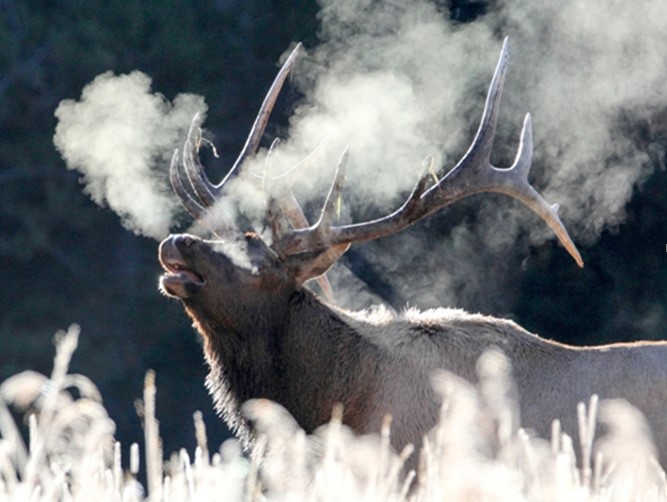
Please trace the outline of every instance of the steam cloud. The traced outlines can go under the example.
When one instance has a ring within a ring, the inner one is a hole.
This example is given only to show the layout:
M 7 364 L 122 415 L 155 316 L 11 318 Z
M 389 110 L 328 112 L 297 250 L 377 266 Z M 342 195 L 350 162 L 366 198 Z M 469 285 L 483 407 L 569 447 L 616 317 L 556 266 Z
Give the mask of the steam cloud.
M 532 113 L 537 148 L 531 179 L 549 200 L 561 203 L 568 226 L 579 240 L 591 241 L 607 226 L 619 223 L 634 186 L 651 168 L 648 155 L 651 145 L 638 148 L 633 131 L 624 130 L 623 117 L 648 123 L 667 105 L 667 60 L 664 56 L 667 34 L 661 20 L 667 19 L 667 3 L 654 1 L 592 3 L 579 0 L 550 3 L 516 0 L 495 3 L 492 10 L 473 23 L 455 24 L 431 2 L 410 0 L 386 2 L 322 0 L 323 42 L 297 72 L 298 83 L 308 98 L 292 119 L 289 140 L 280 146 L 281 151 L 298 151 L 294 158 L 312 150 L 325 138 L 331 154 L 323 155 L 332 166 L 345 144 L 351 145 L 349 177 L 362 200 L 392 208 L 414 184 L 424 157 L 434 155 L 438 164 L 451 168 L 469 143 L 481 115 L 483 99 L 504 36 L 509 36 L 512 56 L 501 111 L 501 128 L 495 148 L 506 166 L 511 162 L 524 113 Z M 546 230 L 535 232 L 536 240 L 549 235 Z
M 492 160 L 501 167 L 512 162 L 524 113 L 532 113 L 536 149 L 530 179 L 548 201 L 561 204 L 563 220 L 577 242 L 584 245 L 595 240 L 603 229 L 620 223 L 634 188 L 652 171 L 657 145 L 639 144 L 632 129 L 633 123 L 656 128 L 656 116 L 667 107 L 667 58 L 663 57 L 667 41 L 667 2 L 656 0 L 589 2 L 585 0 L 538 2 L 531 0 L 500 0 L 491 2 L 486 13 L 471 23 L 455 23 L 445 8 L 424 0 L 320 0 L 321 43 L 298 63 L 293 80 L 306 97 L 293 115 L 287 136 L 269 155 L 262 151 L 246 171 L 276 176 L 302 161 L 306 171 L 295 188 L 301 201 L 324 195 L 338 157 L 348 145 L 350 153 L 344 201 L 365 217 L 382 215 L 400 205 L 418 177 L 423 160 L 430 154 L 445 171 L 454 165 L 471 140 L 481 115 L 485 93 L 504 37 L 509 36 L 512 55 L 501 108 L 500 126 Z M 108 202 L 135 231 L 156 237 L 166 233 L 174 203 L 168 196 L 164 173 L 157 173 L 153 165 L 181 140 L 195 110 L 205 108 L 200 97 L 179 97 L 173 105 L 150 93 L 148 78 L 138 73 L 127 76 L 102 75 L 85 90 L 81 102 L 63 102 L 57 112 L 59 120 L 55 141 L 70 167 L 81 170 L 93 199 Z M 410 296 L 417 305 L 444 304 L 480 293 L 469 278 L 488 268 L 475 250 L 483 247 L 497 256 L 518 243 L 540 243 L 554 237 L 548 228 L 523 206 L 494 198 L 478 198 L 479 210 L 474 226 L 463 222 L 450 236 L 446 256 L 435 252 L 431 258 L 420 255 L 418 237 L 411 234 L 392 244 L 393 252 L 368 257 L 382 273 L 413 271 Z M 258 208 L 251 196 L 270 189 L 270 182 L 258 187 L 241 178 L 236 201 Z M 447 275 L 434 282 L 432 273 L 435 269 Z M 156 212 L 155 207 L 170 208 L 166 213 Z M 502 276 L 502 265 L 493 269 Z
M 170 191 L 164 166 L 168 166 L 174 149 L 181 144 L 194 114 L 206 112 L 206 107 L 203 98 L 189 94 L 178 95 L 171 104 L 162 95 L 151 92 L 151 79 L 140 72 L 116 76 L 109 72 L 99 76 L 84 88 L 80 101 L 68 100 L 61 102 L 55 113 L 59 121 L 55 133 L 54 142 L 70 169 L 77 169 L 83 174 L 86 190 L 98 204 L 107 204 L 120 216 L 127 228 L 139 234 L 158 239 L 167 236 L 176 205 Z
M 524 113 L 532 113 L 536 148 L 530 179 L 549 202 L 559 202 L 566 226 L 580 246 L 592 243 L 604 229 L 624 221 L 624 209 L 634 190 L 653 170 L 656 155 L 664 156 L 661 146 L 641 143 L 635 126 L 661 127 L 658 119 L 667 106 L 667 60 L 664 56 L 667 38 L 662 20 L 667 19 L 667 2 L 652 1 L 591 3 L 583 0 L 568 0 L 556 3 L 515 0 L 492 2 L 488 12 L 472 23 L 459 24 L 449 21 L 449 14 L 430 2 L 407 0 L 384 2 L 322 0 L 322 42 L 297 69 L 297 83 L 307 97 L 292 119 L 289 139 L 278 148 L 283 152 L 299 152 L 288 156 L 287 166 L 326 138 L 325 158 L 331 166 L 346 144 L 351 146 L 345 200 L 355 207 L 367 205 L 385 211 L 398 207 L 414 184 L 424 157 L 434 155 L 436 164 L 451 168 L 467 147 L 478 124 L 485 94 L 504 35 L 510 38 L 511 59 L 501 107 L 500 125 L 492 160 L 501 167 L 512 163 Z M 481 302 L 484 274 L 495 274 L 493 281 L 503 282 L 503 253 L 515 245 L 538 244 L 554 236 L 527 208 L 503 198 L 478 197 L 479 210 L 474 225 L 464 221 L 448 238 L 447 252 L 414 252 L 424 246 L 415 234 L 375 245 L 378 252 L 367 257 L 385 277 L 403 277 L 394 288 L 409 290 L 403 297 L 423 306 L 470 301 L 476 308 L 503 309 L 503 295 L 488 294 L 497 300 Z M 323 169 L 325 180 L 330 180 L 331 170 Z

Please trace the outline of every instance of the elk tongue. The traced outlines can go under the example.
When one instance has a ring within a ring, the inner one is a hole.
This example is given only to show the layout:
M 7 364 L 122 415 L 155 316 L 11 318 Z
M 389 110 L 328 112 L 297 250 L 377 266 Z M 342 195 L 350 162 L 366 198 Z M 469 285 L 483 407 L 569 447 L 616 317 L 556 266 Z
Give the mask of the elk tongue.
M 203 278 L 198 274 L 192 270 L 181 266 L 178 267 L 169 267 L 170 269 L 167 275 L 170 275 L 181 280 L 193 282 L 199 284 L 203 284 L 204 282 Z
M 163 262 L 164 266 L 167 271 L 166 277 L 176 280 L 189 281 L 199 284 L 203 284 L 205 281 L 201 276 L 186 266 L 186 265 L 182 260 L 172 259 L 168 259 Z

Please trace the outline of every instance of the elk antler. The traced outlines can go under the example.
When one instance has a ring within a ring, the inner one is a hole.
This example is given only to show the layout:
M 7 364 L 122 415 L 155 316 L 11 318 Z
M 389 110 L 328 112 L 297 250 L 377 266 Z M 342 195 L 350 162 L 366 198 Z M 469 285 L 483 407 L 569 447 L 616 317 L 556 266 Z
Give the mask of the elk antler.
M 513 165 L 506 169 L 495 168 L 489 161 L 496 129 L 500 99 L 509 57 L 507 39 L 505 39 L 489 90 L 479 128 L 469 149 L 457 165 L 435 184 L 427 189 L 432 177 L 432 173 L 423 173 L 409 197 L 403 206 L 390 215 L 368 222 L 338 226 L 331 225 L 333 204 L 325 203 L 322 215 L 317 223 L 307 228 L 295 228 L 272 246 L 280 256 L 289 256 L 305 253 L 310 254 L 319 249 L 324 250 L 332 246 L 376 239 L 396 232 L 424 218 L 459 199 L 481 192 L 500 192 L 518 199 L 539 215 L 554 231 L 563 245 L 579 266 L 583 267 L 583 260 L 557 214 L 558 204 L 549 205 L 529 183 L 527 177 L 531 165 L 533 148 L 530 114 L 525 116 L 519 148 Z M 331 190 L 339 190 L 342 182 L 342 171 L 338 169 Z
M 223 190 L 228 181 L 238 173 L 244 162 L 256 152 L 273 108 L 284 83 L 302 49 L 300 42 L 291 53 L 279 71 L 262 104 L 246 142 L 234 165 L 220 183 L 214 184 L 207 177 L 198 155 L 201 139 L 198 135 L 200 123 L 198 114 L 193 120 L 183 149 L 184 153 L 183 165 L 188 183 L 184 182 L 179 171 L 178 150 L 173 155 L 170 170 L 170 183 L 185 209 L 197 220 L 204 221 L 209 212 L 223 194 Z M 278 217 L 275 213 L 271 215 L 271 208 L 278 206 L 292 228 L 304 228 L 310 226 L 303 212 L 291 193 L 278 200 L 269 201 L 270 215 L 275 234 Z M 212 231 L 220 236 L 239 233 L 233 222 L 217 220 Z M 319 285 L 327 297 L 333 298 L 332 288 L 326 276 L 322 275 L 318 278 Z M 346 251 L 349 244 L 332 247 L 336 255 L 331 264 Z M 324 255 L 331 256 L 333 252 L 329 251 Z
M 318 221 L 310 226 L 289 188 L 269 198 L 267 205 L 273 238 L 271 248 L 295 270 L 294 276 L 301 282 L 321 275 L 344 253 L 352 242 L 372 240 L 389 235 L 409 226 L 460 199 L 481 192 L 500 192 L 520 200 L 541 217 L 552 229 L 579 266 L 583 266 L 582 258 L 558 216 L 558 204 L 549 205 L 529 183 L 527 178 L 531 165 L 533 149 L 530 114 L 526 115 L 521 133 L 520 145 L 513 165 L 506 169 L 496 168 L 489 162 L 497 125 L 499 105 L 509 57 L 507 39 L 505 39 L 489 89 L 479 127 L 471 145 L 461 160 L 442 178 L 432 183 L 433 176 L 431 172 L 421 174 L 410 196 L 398 210 L 382 218 L 366 222 L 346 225 L 333 225 L 337 202 L 342 188 L 348 152 L 344 152 L 337 167 L 333 182 Z M 178 152 L 174 153 L 170 173 L 171 183 L 186 210 L 199 220 L 203 220 L 222 196 L 226 183 L 237 174 L 246 159 L 255 153 L 278 95 L 301 49 L 300 43 L 292 52 L 282 67 L 264 100 L 243 150 L 229 172 L 219 184 L 213 184 L 207 177 L 197 155 L 200 144 L 198 117 L 194 120 L 184 147 L 183 163 L 186 181 L 178 170 Z M 215 233 L 227 237 L 228 232 L 239 232 L 233 223 L 218 222 L 215 223 Z M 323 275 L 319 280 L 325 292 L 330 293 L 330 287 Z
M 198 152 L 200 141 L 198 137 L 199 129 L 199 120 L 197 115 L 193 121 L 184 148 L 183 164 L 187 180 L 187 185 L 182 179 L 178 167 L 178 156 L 176 151 L 172 160 L 170 171 L 170 180 L 173 188 L 187 211 L 194 217 L 200 220 L 220 198 L 227 182 L 237 174 L 246 160 L 255 154 L 280 91 L 297 58 L 302 49 L 302 45 L 298 44 L 292 52 L 281 68 L 263 102 L 244 146 L 237 159 L 230 170 L 220 183 L 214 184 L 207 177 L 199 160 Z

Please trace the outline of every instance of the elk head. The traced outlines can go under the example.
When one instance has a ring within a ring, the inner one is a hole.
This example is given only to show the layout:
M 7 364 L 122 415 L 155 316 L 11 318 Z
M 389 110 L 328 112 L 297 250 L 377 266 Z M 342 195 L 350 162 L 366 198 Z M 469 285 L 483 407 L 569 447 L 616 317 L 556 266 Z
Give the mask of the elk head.
M 552 229 L 579 266 L 584 266 L 581 257 L 557 215 L 558 205 L 548 205 L 527 180 L 532 158 L 532 135 L 530 115 L 526 115 L 516 158 L 511 168 L 499 169 L 490 164 L 490 156 L 496 128 L 500 98 L 508 62 L 508 48 L 505 40 L 490 86 L 478 131 L 465 155 L 451 170 L 435 180 L 432 173 L 422 173 L 405 203 L 393 213 L 376 220 L 346 225 L 335 225 L 335 202 L 341 192 L 348 153 L 342 155 L 327 197 L 317 222 L 310 225 L 290 191 L 268 198 L 266 212 L 271 231 L 271 241 L 269 245 L 256 234 L 223 217 L 215 217 L 216 202 L 224 198 L 229 182 L 243 167 L 244 162 L 255 153 L 277 96 L 300 51 L 299 45 L 283 65 L 265 99 L 241 154 L 229 172 L 219 184 L 212 183 L 205 174 L 198 156 L 198 128 L 195 121 L 185 144 L 181 170 L 177 151 L 172 161 L 170 176 L 172 186 L 186 210 L 196 219 L 209 225 L 217 239 L 205 240 L 189 235 L 171 235 L 160 244 L 160 260 L 167 273 L 160 280 L 163 291 L 182 300 L 194 316 L 233 330 L 247 328 L 238 324 L 266 322 L 267 315 L 257 315 L 281 301 L 285 301 L 308 280 L 317 278 L 326 293 L 330 290 L 324 274 L 353 242 L 377 239 L 405 228 L 462 198 L 481 192 L 500 192 L 518 199 L 539 215 Z M 224 249 L 242 248 L 242 258 L 236 258 Z

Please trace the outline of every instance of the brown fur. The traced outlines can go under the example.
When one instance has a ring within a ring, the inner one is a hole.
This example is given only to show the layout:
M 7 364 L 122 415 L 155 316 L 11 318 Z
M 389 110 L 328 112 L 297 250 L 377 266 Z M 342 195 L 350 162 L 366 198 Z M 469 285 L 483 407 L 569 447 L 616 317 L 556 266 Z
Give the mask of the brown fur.
M 442 368 L 472 382 L 477 379 L 476 366 L 479 357 L 491 346 L 501 349 L 510 361 L 519 396 L 522 424 L 547 435 L 553 419 L 561 419 L 565 431 L 576 437 L 576 405 L 596 393 L 602 398 L 624 398 L 641 410 L 651 423 L 663 465 L 667 454 L 667 385 L 667 344 L 649 342 L 578 348 L 550 341 L 530 333 L 513 322 L 451 309 L 437 309 L 424 312 L 410 311 L 399 317 L 382 310 L 352 313 L 328 305 L 297 283 L 278 257 L 264 251 L 261 243 L 248 242 L 247 252 L 257 271 L 241 269 L 207 242 L 197 239 L 184 246 L 182 237 L 172 236 L 161 245 L 161 261 L 177 258 L 205 279 L 205 285 L 190 289 L 181 299 L 204 340 L 205 355 L 211 370 L 206 382 L 220 414 L 248 447 L 252 447 L 252 427 L 240 414 L 240 404 L 251 398 L 268 398 L 284 406 L 307 433 L 328 421 L 335 403 L 344 404 L 343 421 L 358 433 L 378 432 L 387 413 L 393 415 L 392 444 L 399 451 L 409 442 L 419 447 L 423 436 L 436 424 L 440 404 L 430 382 L 434 372 Z M 172 294 L 168 280 L 163 279 L 162 289 Z M 417 455 L 413 455 L 409 466 L 415 467 Z

